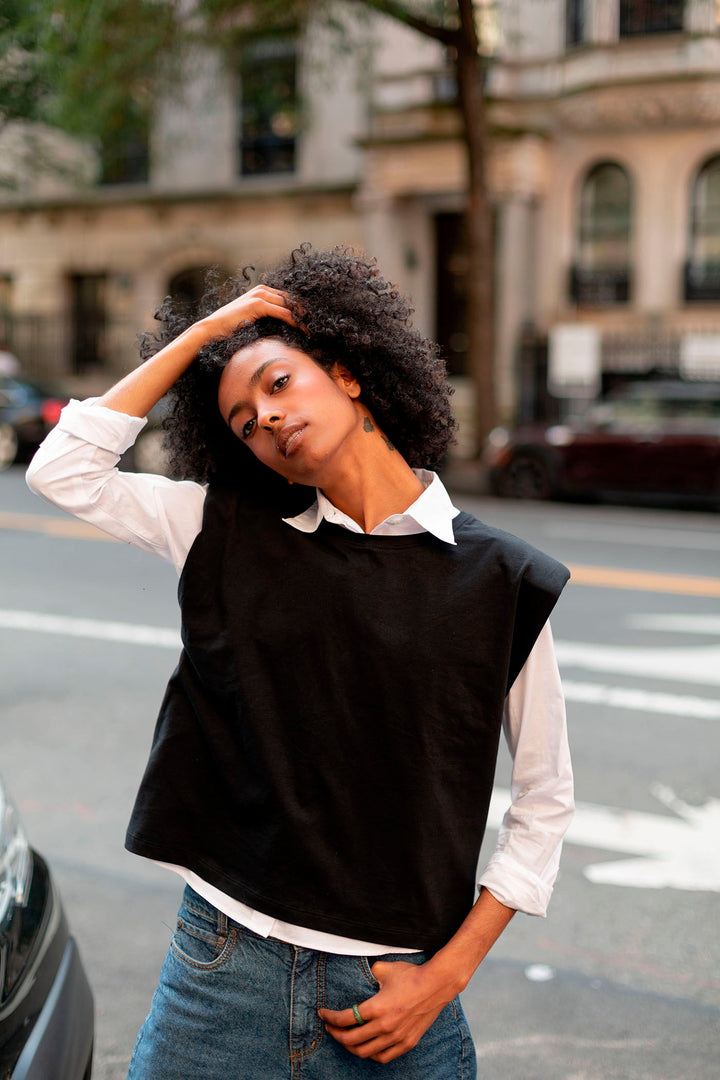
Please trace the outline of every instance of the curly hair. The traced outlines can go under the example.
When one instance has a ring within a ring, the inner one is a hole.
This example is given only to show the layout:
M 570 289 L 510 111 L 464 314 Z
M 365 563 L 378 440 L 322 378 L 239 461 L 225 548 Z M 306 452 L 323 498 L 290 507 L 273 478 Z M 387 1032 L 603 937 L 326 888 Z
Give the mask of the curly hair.
M 203 482 L 219 478 L 251 483 L 267 477 L 268 471 L 226 426 L 217 404 L 218 386 L 223 369 L 238 350 L 262 338 L 277 338 L 309 355 L 328 372 L 336 362 L 345 366 L 361 385 L 361 399 L 389 439 L 412 467 L 435 468 L 445 454 L 456 425 L 450 409 L 450 388 L 437 346 L 410 327 L 411 308 L 395 287 L 381 278 L 376 262 L 348 249 L 317 251 L 305 243 L 291 253 L 290 260 L 263 274 L 260 281 L 287 294 L 289 306 L 303 329 L 297 329 L 280 320 L 263 318 L 239 328 L 232 336 L 208 342 L 170 392 L 170 411 L 164 422 L 166 446 L 174 475 Z M 196 321 L 243 293 L 251 286 L 250 266 L 240 276 L 223 282 L 211 274 L 205 294 L 193 311 L 167 298 L 155 316 L 162 324 L 161 332 L 140 337 L 141 357 L 147 359 Z

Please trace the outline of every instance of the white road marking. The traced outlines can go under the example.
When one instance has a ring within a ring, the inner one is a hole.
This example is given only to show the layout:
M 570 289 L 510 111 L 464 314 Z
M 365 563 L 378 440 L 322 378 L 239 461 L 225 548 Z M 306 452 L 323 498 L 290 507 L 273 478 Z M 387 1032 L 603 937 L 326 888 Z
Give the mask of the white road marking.
M 566 837 L 566 843 L 637 856 L 633 858 L 590 864 L 582 872 L 593 883 L 644 888 L 673 888 L 691 891 L 720 891 L 720 799 L 709 798 L 703 806 L 693 807 L 679 800 L 669 788 L 659 784 L 651 790 L 656 799 L 675 813 L 677 817 L 633 811 L 582 802 L 577 804 L 574 818 Z M 490 828 L 499 828 L 511 800 L 510 791 L 497 788 L 493 793 L 488 823 Z
M 632 859 L 595 864 L 586 868 L 585 874 L 592 882 L 652 888 L 671 887 L 682 889 L 720 891 L 720 799 L 710 799 L 701 807 L 692 807 L 678 800 L 670 789 L 658 785 L 654 790 L 656 797 L 678 815 L 680 819 L 583 803 L 578 804 L 575 817 L 567 836 L 567 842 L 640 856 Z M 181 643 L 178 631 L 170 628 L 95 620 L 23 611 L 0 610 L 0 628 L 32 631 L 167 648 L 178 649 Z M 488 825 L 498 829 L 511 799 L 510 791 L 497 788 L 492 796 Z M 648 695 L 652 699 L 661 699 L 674 710 L 682 698 L 669 695 Z M 595 692 L 585 689 L 594 684 L 570 683 L 571 693 L 590 695 Z M 599 688 L 612 694 L 634 694 L 630 688 Z M 599 646 L 580 646 L 594 653 Z M 673 650 L 678 654 L 693 650 Z M 640 708 L 638 704 L 622 707 Z M 705 699 L 689 699 L 697 703 Z M 643 654 L 649 650 L 634 650 Z
M 720 551 L 720 532 L 675 530 L 659 528 L 655 529 L 644 526 L 623 526 L 611 525 L 601 526 L 588 524 L 565 522 L 556 524 L 549 522 L 543 526 L 543 534 L 551 536 L 556 536 L 566 539 L 608 542 L 644 546 L 672 547 L 684 549 Z
M 555 971 L 551 966 L 541 963 L 537 963 L 527 966 L 524 970 L 525 977 L 530 981 L 535 982 L 543 982 L 550 981 L 555 978 Z
M 629 615 L 626 620 L 627 625 L 639 629 L 715 636 L 720 638 L 720 615 L 657 614 L 653 615 L 638 615 Z
M 124 643 L 154 646 L 177 650 L 182 646 L 179 630 L 147 625 L 141 625 L 14 610 L 0 610 L 0 628 L 33 631 L 69 636 Z
M 639 676 L 647 678 L 720 686 L 720 645 L 687 647 L 660 648 L 625 646 L 615 646 L 559 640 L 555 642 L 557 659 L 561 668 L 578 667 L 587 670 Z
M 620 687 L 587 682 L 579 682 L 562 678 L 562 684 L 566 700 L 580 703 L 604 705 L 635 711 L 674 715 L 699 719 L 720 720 L 720 700 L 688 695 L 676 695 L 630 687 Z
M 0 629 L 23 630 L 126 644 L 131 644 L 179 650 L 182 644 L 179 632 L 171 628 L 133 624 L 15 610 L 0 609 Z M 713 720 L 720 719 L 720 701 L 689 695 L 679 695 L 563 679 L 565 694 L 568 701 L 605 705 L 634 711 L 651 712 Z M 596 646 L 585 646 L 594 650 Z

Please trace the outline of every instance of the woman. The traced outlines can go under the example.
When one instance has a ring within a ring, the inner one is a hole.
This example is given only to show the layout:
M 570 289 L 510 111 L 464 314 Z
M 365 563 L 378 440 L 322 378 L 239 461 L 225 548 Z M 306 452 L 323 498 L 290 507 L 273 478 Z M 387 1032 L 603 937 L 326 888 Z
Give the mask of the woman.
M 131 851 L 173 867 L 187 883 L 176 929 L 148 1018 L 138 1037 L 128 1078 L 362 1078 L 381 1068 L 383 1077 L 431 1080 L 475 1077 L 475 1053 L 457 996 L 517 909 L 544 916 L 573 803 L 562 699 L 547 618 L 568 576 L 565 568 L 518 540 L 457 511 L 432 468 L 441 459 L 452 436 L 449 389 L 435 348 L 409 327 L 410 310 L 370 261 L 346 251 L 315 252 L 305 245 L 253 289 L 237 281 L 221 306 L 216 289 L 193 320 L 165 305 L 160 338 L 144 341 L 145 362 L 95 402 L 71 404 L 29 468 L 29 484 L 40 494 L 119 537 L 171 559 L 179 568 L 184 650 L 166 693 L 125 843 Z M 150 409 L 169 390 L 173 398 L 168 434 L 175 469 L 184 481 L 118 473 L 114 467 Z M 514 756 L 513 800 L 474 904 L 475 869 L 488 811 L 501 726 Z

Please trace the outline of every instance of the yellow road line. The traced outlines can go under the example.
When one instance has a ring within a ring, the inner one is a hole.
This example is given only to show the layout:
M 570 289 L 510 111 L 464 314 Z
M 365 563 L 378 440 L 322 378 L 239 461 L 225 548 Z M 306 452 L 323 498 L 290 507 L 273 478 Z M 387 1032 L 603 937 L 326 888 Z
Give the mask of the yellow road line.
M 0 512 L 0 529 L 15 530 L 37 532 L 55 537 L 116 542 L 114 539 L 90 524 L 72 519 L 57 518 L 43 515 L 8 512 Z
M 720 597 L 720 579 L 690 575 L 672 574 L 583 565 L 570 565 L 571 583 L 575 585 L 667 593 L 708 597 Z
M 578 586 L 600 587 L 720 598 L 720 579 L 688 575 L 672 574 L 573 564 L 569 568 L 571 572 L 571 583 Z M 80 521 L 33 514 L 0 512 L 0 529 L 5 529 L 38 532 L 55 537 L 116 542 L 94 526 Z

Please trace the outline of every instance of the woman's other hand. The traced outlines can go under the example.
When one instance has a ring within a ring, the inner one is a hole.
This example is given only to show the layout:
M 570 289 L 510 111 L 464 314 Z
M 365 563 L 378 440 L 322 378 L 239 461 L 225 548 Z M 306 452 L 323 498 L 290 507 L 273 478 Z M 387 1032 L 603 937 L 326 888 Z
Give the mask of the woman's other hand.
M 372 971 L 381 989 L 372 997 L 360 1003 L 359 1009 L 363 1024 L 357 1024 L 352 1008 L 339 1011 L 321 1009 L 318 1014 L 325 1024 L 327 1031 L 351 1053 L 361 1058 L 368 1058 L 384 1064 L 394 1060 L 411 1050 L 435 1021 L 442 1010 L 456 995 L 460 987 L 435 970 L 432 961 L 421 965 L 401 961 L 383 962 L 373 964 Z

